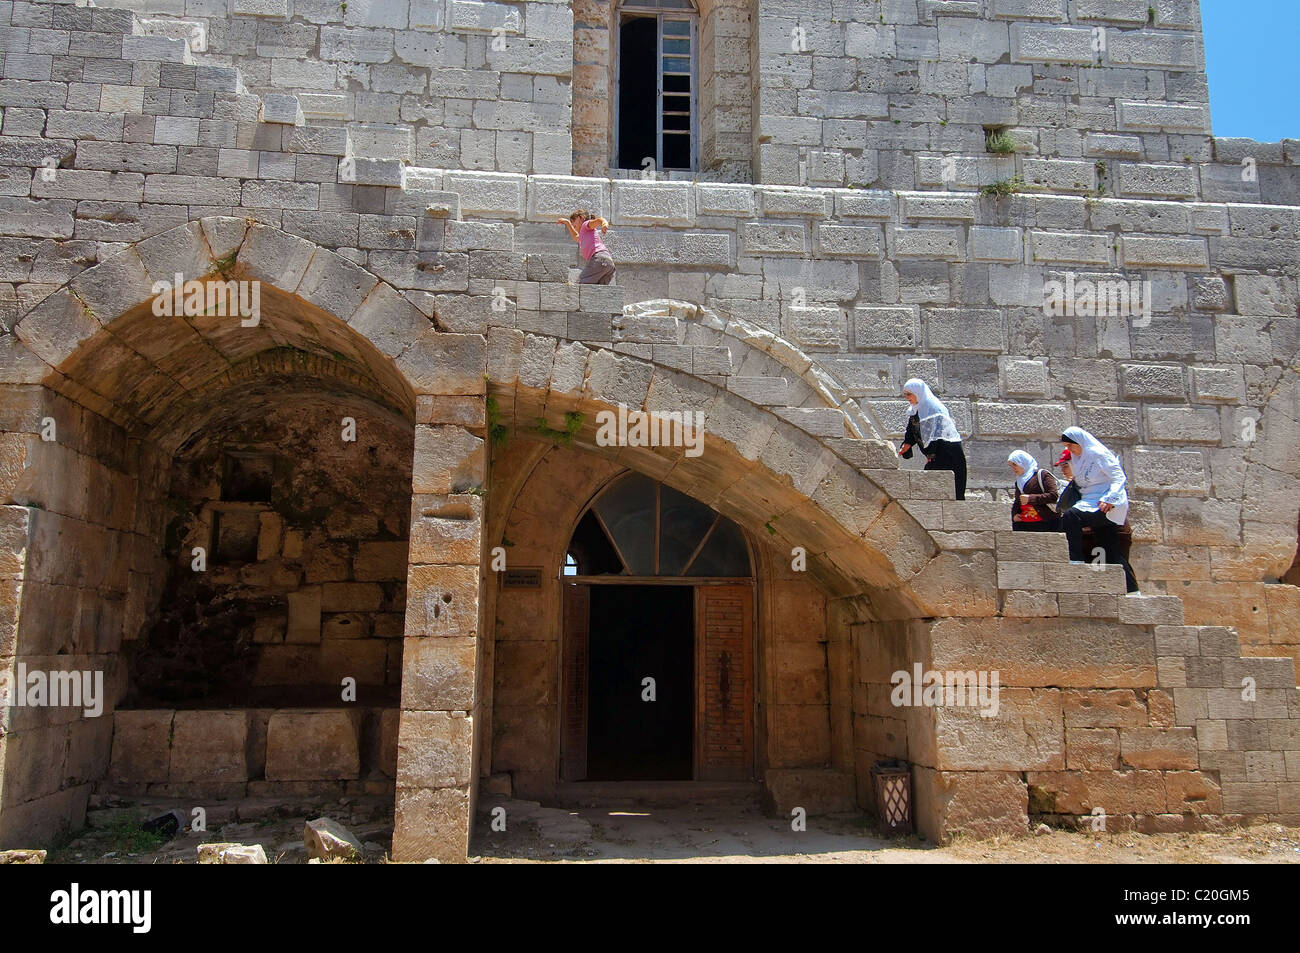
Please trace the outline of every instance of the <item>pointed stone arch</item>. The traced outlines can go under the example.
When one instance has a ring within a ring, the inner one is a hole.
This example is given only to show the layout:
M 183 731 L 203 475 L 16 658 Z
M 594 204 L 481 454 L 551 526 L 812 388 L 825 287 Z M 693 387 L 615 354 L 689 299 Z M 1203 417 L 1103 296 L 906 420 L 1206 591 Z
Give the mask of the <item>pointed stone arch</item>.
M 237 218 L 209 217 L 168 231 L 124 249 L 82 273 L 25 313 L 0 346 L 0 375 L 6 399 L 3 440 L 12 462 L 5 472 L 3 518 L 19 563 L 10 582 L 12 640 L 0 645 L 6 669 L 21 655 L 33 666 L 105 672 L 108 716 L 100 722 L 24 719 L 0 741 L 5 786 L 0 792 L 0 842 L 27 842 L 79 824 L 90 788 L 107 772 L 114 706 L 126 682 L 117 654 L 125 633 L 141 627 L 170 553 L 158 543 L 164 519 L 155 490 L 172 453 L 256 385 L 261 406 L 272 407 L 280 385 L 360 399 L 423 445 L 425 458 L 436 458 L 451 445 L 464 453 L 458 470 L 471 484 L 481 482 L 481 441 L 463 426 L 447 427 L 431 441 L 428 427 L 416 439 L 417 400 L 433 396 L 483 405 L 483 337 L 443 333 L 399 291 L 332 251 L 269 226 Z M 406 718 L 392 721 L 391 745 L 431 724 L 470 726 L 476 596 L 472 584 L 455 616 L 467 632 L 441 632 L 439 643 L 471 673 L 454 686 L 429 687 L 428 678 L 404 681 Z M 168 313 L 166 290 L 179 281 L 210 289 L 247 282 L 259 291 L 258 314 Z M 438 485 L 447 476 L 425 467 L 405 492 L 417 491 L 414 518 L 437 512 L 477 538 L 476 511 Z M 449 555 L 418 541 L 409 562 L 403 544 L 402 578 L 446 575 L 478 577 L 478 550 Z M 469 778 L 451 768 L 437 777 L 452 816 L 443 826 L 461 843 L 468 830 Z M 421 788 L 423 764 L 402 757 L 397 774 L 410 788 Z M 428 633 L 422 616 L 411 622 L 418 642 Z M 428 666 L 428 654 L 404 652 L 414 666 Z M 57 438 L 41 440 L 45 423 Z

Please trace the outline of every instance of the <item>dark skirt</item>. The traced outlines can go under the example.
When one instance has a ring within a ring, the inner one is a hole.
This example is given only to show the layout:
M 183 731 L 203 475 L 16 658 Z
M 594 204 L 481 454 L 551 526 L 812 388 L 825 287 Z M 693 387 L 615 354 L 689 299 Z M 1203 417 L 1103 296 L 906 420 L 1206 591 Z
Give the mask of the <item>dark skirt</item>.
M 928 461 L 924 466 L 924 470 L 946 470 L 954 472 L 956 500 L 964 500 L 967 478 L 967 465 L 962 442 L 956 441 L 936 440 L 923 449 Z
M 1050 532 L 1061 532 L 1062 529 L 1059 517 L 1057 518 L 1043 520 L 1035 522 L 1019 522 L 1013 521 L 1012 526 L 1013 531 Z

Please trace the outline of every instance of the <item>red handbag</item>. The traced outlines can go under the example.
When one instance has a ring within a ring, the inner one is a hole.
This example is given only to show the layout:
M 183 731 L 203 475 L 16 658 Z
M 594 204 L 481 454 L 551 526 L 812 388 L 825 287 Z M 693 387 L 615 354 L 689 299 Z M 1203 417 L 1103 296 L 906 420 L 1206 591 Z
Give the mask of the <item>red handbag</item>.
M 1043 521 L 1043 517 L 1034 505 L 1026 504 L 1020 504 L 1018 508 L 1018 513 L 1020 517 L 1020 522 L 1038 522 Z M 1042 483 L 1041 476 L 1038 477 L 1040 490 L 1042 489 Z

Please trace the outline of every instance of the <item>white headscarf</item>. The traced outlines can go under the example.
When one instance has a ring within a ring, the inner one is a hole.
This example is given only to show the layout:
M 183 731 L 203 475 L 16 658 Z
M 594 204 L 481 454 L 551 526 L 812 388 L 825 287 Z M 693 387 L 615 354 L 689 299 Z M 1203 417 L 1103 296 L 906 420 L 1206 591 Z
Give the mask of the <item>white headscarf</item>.
M 1022 450 L 1016 450 L 1009 455 L 1008 463 L 1016 463 L 1024 469 L 1024 473 L 1016 479 L 1018 489 L 1023 490 L 1028 482 L 1039 469 L 1039 464 L 1033 456 Z
M 962 439 L 947 408 L 932 392 L 928 385 L 920 379 L 915 378 L 907 381 L 902 390 L 913 395 L 917 398 L 917 404 L 913 412 L 918 416 L 923 447 L 937 439 L 960 443 Z
M 1111 522 L 1122 525 L 1128 517 L 1129 503 L 1126 490 L 1127 477 L 1117 456 L 1089 432 L 1077 426 L 1066 428 L 1062 436 L 1080 445 L 1083 451 L 1080 456 L 1071 460 L 1074 476 L 1074 482 L 1084 497 L 1076 506 L 1087 511 L 1097 511 L 1097 502 L 1109 503 L 1113 507 L 1106 515 Z

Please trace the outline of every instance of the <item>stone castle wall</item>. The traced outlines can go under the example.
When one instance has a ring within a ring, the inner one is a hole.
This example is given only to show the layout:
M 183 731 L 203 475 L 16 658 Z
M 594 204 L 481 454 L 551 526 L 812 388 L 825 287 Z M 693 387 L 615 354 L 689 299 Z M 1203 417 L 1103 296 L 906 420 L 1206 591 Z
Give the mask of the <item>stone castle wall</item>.
M 1297 462 L 1300 236 L 1295 145 L 1211 139 L 1195 2 L 1099 5 L 1085 0 L 908 0 L 749 8 L 719 3 L 701 9 L 703 171 L 694 180 L 596 177 L 609 131 L 598 108 L 609 4 L 430 2 L 150 0 L 139 11 L 0 1 L 0 364 L 6 380 L 6 496 L 16 555 L 0 658 L 43 656 L 50 637 L 30 635 L 42 584 L 75 587 L 86 622 L 72 654 L 112 667 L 124 631 L 138 631 L 162 587 L 157 447 L 129 442 L 120 411 L 142 418 L 180 372 L 143 337 L 112 363 L 76 346 L 148 293 L 145 275 L 238 261 L 313 308 L 291 346 L 349 350 L 328 329 L 350 315 L 393 365 L 354 359 L 391 391 L 390 374 L 422 395 L 416 423 L 415 493 L 438 525 L 477 526 L 470 497 L 437 500 L 486 482 L 481 451 L 483 372 L 518 419 L 604 402 L 728 409 L 718 421 L 740 458 L 792 485 L 752 500 L 707 469 L 697 492 L 752 530 L 775 518 L 780 547 L 817 540 L 830 616 L 824 629 L 832 727 L 853 712 L 852 754 L 841 730 L 827 763 L 855 775 L 863 802 L 870 759 L 904 751 L 922 770 L 918 795 L 932 834 L 1026 811 L 1069 815 L 1095 795 L 1131 817 L 1170 814 L 1295 816 L 1294 665 L 1300 658 L 1299 590 L 1276 583 L 1296 554 Z M 402 703 L 408 776 L 398 819 L 437 816 L 464 830 L 473 795 L 470 747 L 487 634 L 458 614 L 430 641 L 425 598 L 431 586 L 470 604 L 476 534 L 445 557 L 413 515 Z M 1077 421 L 1122 453 L 1134 499 L 1135 567 L 1147 597 L 1121 597 L 1114 574 L 1061 565 L 1064 552 L 1008 537 L 1006 453 L 1024 446 L 1046 463 L 1062 427 Z M 965 665 L 962 643 L 981 639 L 1015 675 L 1012 722 L 1034 730 L 989 737 L 982 764 L 954 755 L 962 713 L 886 713 L 878 697 L 881 660 L 899 638 L 911 659 Z M 5 821 L 77 799 L 108 764 L 102 724 L 9 725 L 3 744 Z M 940 476 L 900 466 L 887 442 L 903 429 L 902 380 L 923 375 L 953 407 L 971 459 L 971 499 L 958 505 Z M 1116 279 L 1151 282 L 1151 315 L 1048 314 L 1045 286 Z M 554 219 L 580 205 L 611 218 L 615 287 L 573 285 L 574 249 Z M 40 446 L 40 417 L 51 407 L 82 422 L 67 444 Z M 1249 708 L 1233 701 L 1244 672 L 1275 694 Z M 847 549 L 809 514 L 827 513 L 862 545 Z M 1006 129 L 1016 153 L 988 154 L 985 130 Z M 116 496 L 81 486 L 88 470 L 124 484 Z M 870 610 L 852 604 L 852 580 L 876 579 Z M 815 12 L 804 52 L 789 49 L 790 31 Z M 1002 198 L 978 189 L 1022 177 Z M 412 684 L 411 672 L 457 673 Z M 1092 665 L 1099 639 L 1112 660 Z M 419 758 L 426 742 L 447 762 Z

